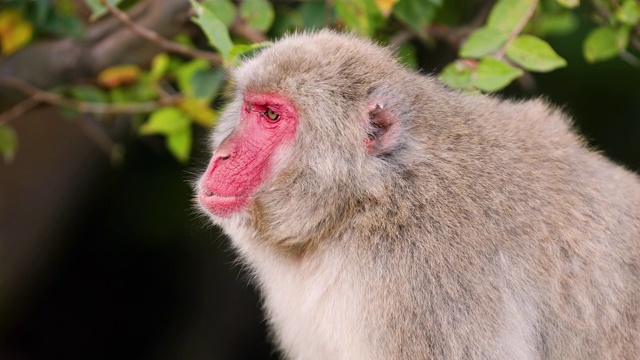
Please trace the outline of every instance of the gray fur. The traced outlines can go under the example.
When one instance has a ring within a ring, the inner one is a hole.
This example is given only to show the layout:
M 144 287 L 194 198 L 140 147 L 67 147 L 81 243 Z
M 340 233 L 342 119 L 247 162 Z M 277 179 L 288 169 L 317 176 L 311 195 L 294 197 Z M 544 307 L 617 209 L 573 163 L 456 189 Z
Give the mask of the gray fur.
M 227 232 L 244 260 L 249 264 L 264 296 L 265 309 L 278 346 L 289 359 L 640 359 L 640 183 L 637 176 L 590 150 L 572 130 L 567 116 L 540 100 L 517 102 L 448 90 L 431 77 L 421 76 L 398 65 L 390 51 L 354 36 L 325 31 L 287 37 L 248 61 L 233 73 L 237 97 L 225 114 L 213 138 L 214 148 L 235 128 L 243 91 L 276 93 L 291 99 L 301 117 L 293 148 L 275 154 L 276 172 L 258 189 L 248 210 L 228 218 L 211 217 Z M 401 134 L 389 154 L 369 155 L 362 144 L 367 135 L 367 101 L 383 98 L 385 109 L 400 120 Z

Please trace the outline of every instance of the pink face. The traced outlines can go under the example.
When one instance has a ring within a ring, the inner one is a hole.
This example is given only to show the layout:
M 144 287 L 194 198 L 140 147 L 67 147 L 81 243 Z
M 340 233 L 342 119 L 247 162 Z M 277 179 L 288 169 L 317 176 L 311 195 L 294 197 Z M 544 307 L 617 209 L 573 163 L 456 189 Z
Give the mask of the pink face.
M 273 156 L 277 149 L 293 141 L 298 123 L 297 113 L 289 100 L 279 95 L 273 94 L 245 94 L 239 125 L 222 143 L 215 151 L 206 171 L 200 180 L 198 198 L 199 202 L 213 214 L 222 217 L 227 217 L 246 208 L 252 196 L 258 187 L 272 172 Z

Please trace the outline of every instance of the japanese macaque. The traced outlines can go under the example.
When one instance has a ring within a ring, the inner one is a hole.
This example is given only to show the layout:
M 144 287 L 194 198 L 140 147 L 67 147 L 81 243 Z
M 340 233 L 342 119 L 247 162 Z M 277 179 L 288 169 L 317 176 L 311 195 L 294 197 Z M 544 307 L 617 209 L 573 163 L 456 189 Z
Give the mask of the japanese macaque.
M 287 359 L 640 359 L 640 181 L 635 175 L 594 152 L 572 131 L 569 118 L 541 100 L 516 102 L 446 89 L 432 77 L 420 75 L 397 64 L 391 51 L 355 36 L 324 31 L 287 36 L 232 72 L 233 98 L 222 115 L 212 138 L 213 157 L 196 186 L 198 205 L 228 234 L 262 292 L 266 314 L 277 345 Z

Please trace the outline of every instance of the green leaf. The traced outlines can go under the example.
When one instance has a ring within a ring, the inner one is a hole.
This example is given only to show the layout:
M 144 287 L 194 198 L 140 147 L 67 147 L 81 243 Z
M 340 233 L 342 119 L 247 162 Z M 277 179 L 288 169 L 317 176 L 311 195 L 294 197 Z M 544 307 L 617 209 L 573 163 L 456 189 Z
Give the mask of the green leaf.
M 6 125 L 0 125 L 0 154 L 4 159 L 5 163 L 11 163 L 14 159 L 17 151 L 18 145 L 18 139 L 17 134 L 14 129 Z
M 55 34 L 61 36 L 72 36 L 79 39 L 83 37 L 85 33 L 84 25 L 81 20 L 74 15 L 55 12 L 49 14 L 45 23 L 41 25 L 41 29 Z
M 194 0 L 190 0 L 193 7 L 197 15 L 196 17 L 192 18 L 193 22 L 199 25 L 204 32 L 212 46 L 216 48 L 226 61 L 228 59 L 230 50 L 233 46 L 228 30 L 224 23 L 211 11 L 198 3 Z
M 467 39 L 460 50 L 460 56 L 468 58 L 479 58 L 492 53 L 505 44 L 509 37 L 509 33 L 496 29 L 488 27 L 483 27 L 474 31 Z
M 553 36 L 561 36 L 570 34 L 578 28 L 579 24 L 579 20 L 576 14 L 570 11 L 561 11 L 563 12 L 545 14 L 536 18 L 534 25 L 533 32 L 540 37 Z
M 616 12 L 616 18 L 621 22 L 627 25 L 633 26 L 639 23 L 640 17 L 640 3 L 636 0 L 625 0 Z
M 486 26 L 489 27 L 506 32 L 511 33 L 523 19 L 528 20 L 528 18 L 532 13 L 531 9 L 538 2 L 534 0 L 498 0 L 491 10 Z
M 169 135 L 183 132 L 190 127 L 190 120 L 188 115 L 180 109 L 173 107 L 164 107 L 153 112 L 150 116 L 147 122 L 140 127 L 139 132 L 142 135 L 147 135 L 158 134 Z
M 89 102 L 100 103 L 108 103 L 109 97 L 106 92 L 94 86 L 86 85 L 78 85 L 69 88 L 69 92 L 70 96 L 77 100 Z
M 92 14 L 89 21 L 94 21 L 107 13 L 108 9 L 101 4 L 100 0 L 85 0 L 85 2 L 89 8 L 91 10 Z M 117 6 L 123 1 L 121 0 L 107 0 L 111 5 Z
M 583 54 L 586 60 L 591 63 L 610 59 L 616 56 L 620 50 L 626 48 L 625 37 L 620 35 L 619 31 L 612 27 L 604 26 L 592 30 L 588 35 L 583 45 Z M 626 40 L 628 41 L 628 32 Z
M 216 70 L 205 69 L 196 71 L 191 78 L 191 87 L 193 90 L 193 94 L 196 99 L 202 99 L 208 102 L 214 99 L 224 79 L 224 71 L 220 68 Z
M 577 7 L 579 5 L 580 1 L 581 0 L 556 0 L 558 4 L 562 5 L 563 7 L 572 9 Z
M 240 9 L 241 17 L 246 20 L 250 27 L 265 33 L 272 25 L 275 17 L 275 13 L 272 5 L 266 0 L 245 0 L 240 5 Z
M 181 100 L 178 105 L 180 109 L 186 113 L 190 118 L 194 122 L 202 126 L 207 127 L 212 127 L 215 123 L 218 116 L 216 112 L 209 107 L 209 102 L 203 99 L 189 98 L 188 97 Z
M 190 128 L 185 129 L 185 130 L 178 132 L 172 134 L 167 137 L 167 146 L 169 150 L 177 160 L 183 163 L 187 162 L 189 158 L 192 145 L 192 132 Z
M 206 8 L 213 12 L 220 21 L 227 27 L 231 25 L 235 21 L 237 11 L 235 5 L 229 0 L 205 0 L 200 4 Z
M 202 59 L 194 59 L 187 63 L 180 66 L 174 71 L 176 76 L 177 83 L 179 90 L 189 97 L 195 97 L 195 91 L 193 85 L 192 79 L 197 72 L 210 69 L 210 65 L 206 60 Z
M 478 65 L 476 74 L 477 76 L 474 86 L 479 89 L 486 92 L 495 92 L 507 86 L 512 81 L 520 76 L 524 73 L 521 69 L 515 68 L 501 61 L 491 57 L 487 57 L 482 59 Z
M 513 41 L 507 49 L 506 55 L 517 64 L 530 71 L 547 72 L 566 66 L 566 61 L 556 53 L 548 43 L 541 39 L 531 35 L 520 35 Z
M 128 91 L 129 101 L 134 102 L 141 102 L 154 100 L 158 98 L 158 93 L 153 83 L 149 81 L 141 81 L 129 86 Z
M 335 0 L 335 8 L 338 15 L 346 24 L 350 28 L 363 35 L 372 36 L 377 28 L 382 23 L 383 19 L 382 15 L 373 0 L 360 0 L 356 1 L 352 0 Z
M 268 46 L 272 44 L 272 42 L 267 41 L 263 42 L 250 44 L 235 44 L 229 52 L 229 62 L 235 64 L 240 56 L 244 55 L 258 49 Z
M 442 4 L 431 1 L 417 0 L 401 0 L 393 7 L 393 14 L 418 34 L 424 35 L 427 27 L 435 17 L 437 8 Z
M 620 52 L 626 49 L 629 43 L 629 41 L 630 33 L 632 29 L 630 26 L 626 25 L 622 25 L 617 29 L 616 34 L 616 44 Z
M 439 80 L 449 87 L 456 89 L 469 89 L 472 83 L 475 61 L 463 60 L 458 60 L 448 65 L 447 65 L 439 75 Z
M 308 29 L 319 29 L 325 26 L 325 17 L 327 4 L 323 2 L 304 2 L 298 7 L 298 11 L 301 17 L 303 26 Z
M 163 77 L 169 68 L 170 60 L 170 56 L 166 53 L 160 53 L 154 57 L 151 64 L 150 75 L 151 80 L 155 80 L 156 81 Z
M 407 66 L 408 68 L 415 69 L 418 67 L 418 63 L 416 55 L 416 48 L 409 42 L 401 44 L 397 52 L 397 56 L 401 64 Z

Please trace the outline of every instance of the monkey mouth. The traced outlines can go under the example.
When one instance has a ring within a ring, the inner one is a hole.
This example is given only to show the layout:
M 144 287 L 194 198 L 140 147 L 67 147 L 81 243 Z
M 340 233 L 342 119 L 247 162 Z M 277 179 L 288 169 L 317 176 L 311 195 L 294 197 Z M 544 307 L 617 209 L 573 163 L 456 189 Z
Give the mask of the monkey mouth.
M 235 213 L 244 209 L 248 201 L 248 192 L 243 192 L 236 195 L 219 195 L 211 191 L 203 190 L 198 194 L 198 201 L 206 210 L 214 215 L 222 217 L 228 217 Z

